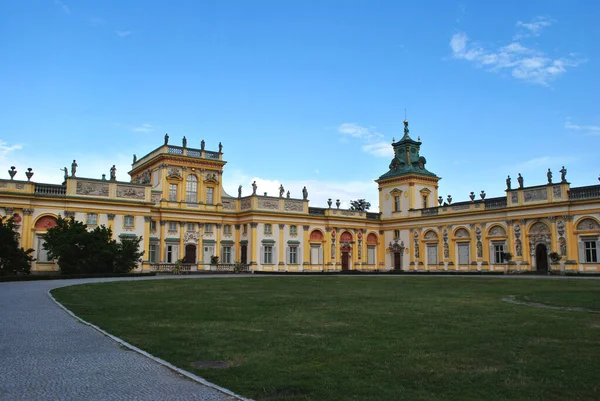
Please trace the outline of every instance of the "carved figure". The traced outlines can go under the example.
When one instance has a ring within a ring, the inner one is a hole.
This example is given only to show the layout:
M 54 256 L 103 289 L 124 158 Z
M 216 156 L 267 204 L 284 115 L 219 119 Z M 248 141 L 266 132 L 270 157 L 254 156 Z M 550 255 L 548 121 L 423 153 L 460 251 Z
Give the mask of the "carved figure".
M 565 238 L 560 238 L 559 242 L 560 242 L 561 257 L 562 256 L 566 256 L 567 254 L 567 249 L 566 242 Z
M 563 165 L 561 171 L 560 169 L 561 177 L 561 183 L 565 183 L 566 182 L 566 178 L 567 170 Z
M 219 153 L 222 153 L 223 146 L 221 142 L 219 142 Z
M 509 174 L 506 180 L 506 182 L 507 190 L 511 190 L 511 179 Z
M 518 180 L 519 185 L 519 188 L 522 189 L 524 184 L 524 180 L 520 173 L 519 172 L 517 180 Z
M 252 186 L 253 190 L 252 195 L 256 195 L 257 187 L 256 182 L 255 180 L 252 184 Z
M 204 151 L 205 149 L 205 142 L 203 139 L 201 142 L 201 150 Z
M 481 241 L 477 241 L 476 247 L 477 249 L 477 256 L 478 258 L 482 258 L 483 256 L 482 242 Z
M 305 200 L 309 199 L 308 198 L 308 192 L 306 188 L 306 186 L 304 186 L 302 192 L 304 201 Z
M 116 181 L 116 167 L 117 166 L 113 165 L 110 170 L 110 180 L 112 181 Z
M 78 166 L 78 165 L 75 160 L 74 159 L 71 168 L 71 175 L 72 177 L 76 177 L 76 170 Z
M 288 190 L 286 195 L 289 200 L 290 197 L 290 191 Z
M 169 136 L 168 133 L 166 133 L 164 139 L 165 140 L 164 144 L 167 145 L 169 140 Z
M 242 185 L 239 185 L 238 190 L 238 198 L 241 198 L 242 192 Z
M 187 146 L 187 140 L 185 136 L 184 136 L 182 140 L 182 144 L 185 149 Z
M 63 168 L 59 170 L 63 171 L 64 175 L 64 180 L 66 181 L 68 177 L 68 171 L 67 167 L 63 167 Z
M 548 184 L 552 184 L 552 176 L 553 176 L 551 171 L 549 167 L 547 173 Z
M 283 197 L 285 191 L 283 185 L 281 184 L 279 188 L 279 197 Z
M 516 242 L 516 252 L 517 256 L 521 257 L 522 255 L 522 247 L 521 242 L 522 241 L 518 240 Z
M 135 153 L 133 156 L 133 163 L 136 163 L 137 161 L 137 157 Z

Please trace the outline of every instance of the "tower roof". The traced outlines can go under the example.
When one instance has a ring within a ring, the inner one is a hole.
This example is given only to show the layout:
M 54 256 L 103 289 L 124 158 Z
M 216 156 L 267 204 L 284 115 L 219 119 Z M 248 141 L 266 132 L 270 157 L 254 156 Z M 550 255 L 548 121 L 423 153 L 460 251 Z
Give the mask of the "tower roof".
M 404 120 L 404 134 L 401 140 L 391 143 L 394 150 L 394 157 L 389 166 L 389 171 L 379 177 L 379 180 L 406 175 L 422 175 L 430 177 L 437 177 L 436 175 L 425 168 L 426 160 L 424 157 L 419 155 L 421 142 L 413 140 L 409 135 L 408 120 Z

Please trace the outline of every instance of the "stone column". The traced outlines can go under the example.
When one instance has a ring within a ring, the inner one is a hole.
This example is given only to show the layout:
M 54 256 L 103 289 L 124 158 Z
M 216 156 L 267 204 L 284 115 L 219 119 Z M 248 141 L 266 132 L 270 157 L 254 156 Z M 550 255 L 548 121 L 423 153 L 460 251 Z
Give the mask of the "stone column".
M 164 263 L 165 262 L 166 240 L 165 233 L 165 229 L 166 221 L 164 220 L 160 220 L 160 227 L 159 231 L 160 235 L 159 250 L 160 257 L 159 258 L 160 263 Z
M 182 260 L 183 259 L 185 255 L 185 251 L 184 236 L 186 228 L 186 222 L 182 221 L 179 222 L 180 227 L 179 232 L 179 236 L 180 240 L 179 241 L 179 251 L 178 260 Z
M 287 263 L 285 252 L 286 248 L 286 244 L 284 242 L 284 234 L 285 224 L 280 224 L 278 225 L 279 229 L 279 258 L 278 265 L 282 267 L 283 267 L 288 264 Z M 280 203 L 284 201 L 280 199 Z
M 304 266 L 310 266 L 310 234 L 309 229 L 310 231 L 310 225 L 303 225 L 303 239 L 302 244 L 303 254 L 302 263 L 304 269 Z
M 144 216 L 144 222 L 145 220 L 144 229 L 143 244 L 144 254 L 144 258 L 142 264 L 142 270 L 146 271 L 150 271 L 149 261 L 149 257 L 150 235 L 150 225 L 152 220 L 152 216 Z
M 257 229 L 258 223 L 254 222 L 250 222 L 250 242 L 249 246 L 250 252 L 250 264 L 252 265 L 256 265 L 257 263 L 257 254 L 256 256 L 257 250 Z
M 234 240 L 235 257 L 234 264 L 237 260 L 241 262 L 241 256 L 240 235 L 240 231 L 241 225 L 239 224 L 235 224 L 234 229 L 235 227 Z

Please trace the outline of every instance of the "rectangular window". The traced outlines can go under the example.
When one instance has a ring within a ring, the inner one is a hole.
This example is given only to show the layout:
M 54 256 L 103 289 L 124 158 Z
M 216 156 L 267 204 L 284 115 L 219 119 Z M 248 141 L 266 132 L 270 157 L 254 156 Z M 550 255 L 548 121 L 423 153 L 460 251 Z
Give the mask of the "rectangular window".
M 186 185 L 186 202 L 191 203 L 196 203 L 197 201 L 197 179 L 194 175 L 190 175 L 188 178 Z
M 585 263 L 596 263 L 598 262 L 597 253 L 597 245 L 596 241 L 585 241 L 584 243 L 585 257 Z
M 314 265 L 322 264 L 323 260 L 322 246 L 318 245 L 311 245 L 310 250 L 310 263 Z
M 264 234 L 271 234 L 272 232 L 272 225 L 270 224 L 265 224 L 264 227 Z
M 504 263 L 504 245 L 502 244 L 496 244 L 498 245 L 494 245 L 494 263 L 498 264 L 503 263 Z
M 188 223 L 187 226 L 187 231 L 194 231 L 195 227 L 195 224 L 193 223 Z
M 127 227 L 134 227 L 134 216 L 128 215 L 129 216 L 124 216 L 124 226 Z
M 394 239 L 396 240 L 400 238 L 400 230 L 394 230 Z
M 427 208 L 427 196 L 425 195 L 421 198 L 423 198 L 423 206 L 421 207 L 426 208 Z
M 154 263 L 156 263 L 157 259 L 157 245 L 155 244 L 150 244 L 149 247 L 149 262 Z
M 290 235 L 297 235 L 297 226 L 295 225 L 291 225 L 290 228 Z
M 231 225 L 227 225 L 229 224 L 225 225 L 224 226 L 224 234 L 229 235 L 231 234 Z
M 175 222 L 169 222 L 168 231 L 172 232 L 177 231 L 177 223 Z
M 169 201 L 177 201 L 177 184 L 169 184 Z
M 427 244 L 427 264 L 431 265 L 439 263 L 438 262 L 438 249 L 437 244 Z
M 47 250 L 44 249 L 43 246 L 45 242 L 43 238 L 39 237 L 38 237 L 37 258 L 37 262 L 43 263 L 51 261 L 48 258 L 48 254 Z
M 394 198 L 394 212 L 399 212 L 400 210 L 400 197 L 399 195 L 395 195 Z
M 470 244 L 468 243 L 459 243 L 458 246 L 458 263 L 462 265 L 465 265 L 470 263 Z
M 88 213 L 87 216 L 87 220 L 86 224 L 89 225 L 97 225 L 97 214 L 93 213 Z
M 157 227 L 156 226 L 156 222 L 155 220 L 151 220 L 150 223 L 150 230 L 152 231 L 156 231 Z
M 368 246 L 367 249 L 367 262 L 369 265 L 373 265 L 376 263 L 375 258 L 376 247 L 374 246 Z
M 289 254 L 288 261 L 289 259 L 289 264 L 298 264 L 298 248 L 296 247 L 290 247 L 289 250 Z
M 213 204 L 214 202 L 214 189 L 212 188 L 207 188 L 206 191 L 206 204 Z
M 222 251 L 221 259 L 221 263 L 227 264 L 231 264 L 232 262 L 232 247 L 228 246 L 223 246 Z
M 205 232 L 207 233 L 211 233 L 213 232 L 213 228 L 212 224 L 208 223 L 206 224 L 205 225 Z
M 273 246 L 267 245 L 265 245 L 263 251 L 264 249 L 263 258 L 263 263 L 268 264 L 272 264 L 273 262 Z
M 178 250 L 179 246 L 177 245 L 167 245 L 167 250 L 166 255 L 167 259 L 166 262 L 169 263 L 175 263 L 177 260 L 178 255 Z

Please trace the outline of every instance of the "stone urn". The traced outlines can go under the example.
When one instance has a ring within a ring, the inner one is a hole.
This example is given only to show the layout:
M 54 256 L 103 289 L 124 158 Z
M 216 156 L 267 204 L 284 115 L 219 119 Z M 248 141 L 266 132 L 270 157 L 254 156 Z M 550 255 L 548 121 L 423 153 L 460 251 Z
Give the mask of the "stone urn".
M 8 172 L 11 178 L 11 180 L 13 180 L 15 175 L 17 174 L 17 170 L 16 170 L 15 166 L 11 166 L 10 170 L 8 170 Z
M 442 196 L 439 196 L 438 198 L 438 202 L 440 206 L 442 205 L 443 201 L 443 200 Z
M 339 209 L 341 203 L 339 199 L 337 199 L 336 202 L 336 207 Z
M 27 177 L 27 178 L 29 182 L 34 174 L 35 173 L 31 170 L 33 170 L 30 166 L 30 168 L 28 168 L 26 173 L 25 173 Z
M 329 208 L 331 208 L 332 204 L 332 201 L 330 197 L 327 202 Z
M 452 202 L 452 197 L 453 196 L 449 195 L 448 194 L 447 199 L 448 204 L 451 204 Z
M 484 200 L 486 196 L 486 194 L 484 190 L 482 190 L 480 194 L 481 199 Z
M 470 197 L 471 202 L 473 202 L 475 198 L 475 196 L 474 192 L 470 192 L 469 199 Z

